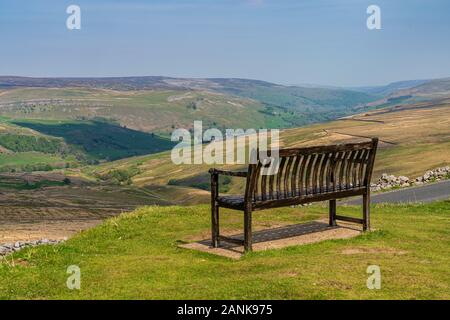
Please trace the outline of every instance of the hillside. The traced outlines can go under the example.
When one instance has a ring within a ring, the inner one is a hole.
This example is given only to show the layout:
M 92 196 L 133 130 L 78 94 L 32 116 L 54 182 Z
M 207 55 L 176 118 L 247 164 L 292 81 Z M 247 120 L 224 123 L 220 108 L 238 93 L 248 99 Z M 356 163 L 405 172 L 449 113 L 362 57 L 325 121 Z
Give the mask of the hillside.
M 448 97 L 450 90 L 450 78 L 445 78 L 439 79 L 430 80 L 422 84 L 409 88 L 403 89 L 395 94 L 399 96 L 408 94 L 416 96 L 435 96 L 440 95 Z
M 299 128 L 283 130 L 281 134 L 282 146 L 287 147 L 315 145 L 364 140 L 367 137 L 378 136 L 381 141 L 373 177 L 376 179 L 384 172 L 397 175 L 405 175 L 413 178 L 432 168 L 450 164 L 450 99 L 432 102 L 426 102 L 377 110 L 358 115 L 352 116 L 336 121 Z M 113 170 L 122 170 L 129 172 L 137 168 L 139 173 L 132 176 L 132 183 L 139 186 L 150 185 L 174 185 L 189 186 L 202 189 L 208 186 L 209 179 L 207 172 L 209 165 L 174 165 L 170 159 L 170 152 L 147 156 L 130 158 L 98 166 L 86 168 L 85 172 L 89 175 L 104 175 Z M 228 182 L 226 189 L 232 191 L 240 188 L 240 184 L 236 185 L 232 182 Z
M 378 108 L 389 107 L 408 104 L 414 105 L 413 104 L 424 101 L 432 101 L 438 99 L 450 98 L 450 78 L 442 78 L 440 79 L 403 81 L 390 84 L 386 86 L 367 88 L 360 88 L 359 90 L 367 93 L 383 95 L 381 99 L 367 103 L 364 107 L 373 108 Z
M 179 91 L 169 90 L 114 91 L 102 89 L 80 88 L 23 88 L 4 91 L 0 96 L 0 115 L 18 119 L 73 120 L 81 120 L 104 119 L 115 122 L 128 128 L 149 133 L 170 133 L 175 127 L 188 128 L 192 127 L 194 120 L 203 120 L 205 126 L 230 127 L 247 127 L 252 123 L 257 127 L 266 125 L 266 115 L 262 113 L 263 107 L 256 102 L 228 96 L 216 93 L 180 90 Z
M 431 80 L 407 80 L 403 81 L 399 81 L 380 86 L 358 87 L 350 88 L 356 91 L 364 92 L 369 94 L 386 96 L 396 92 L 400 90 L 413 88 L 421 85 Z
M 146 133 L 122 127 L 114 123 L 96 120 L 77 121 L 73 120 L 45 120 L 23 119 L 18 120 L 2 117 L 0 121 L 0 172 L 31 171 L 50 170 L 56 168 L 76 167 L 83 165 L 108 161 L 139 155 L 155 153 L 170 149 L 174 144 L 170 140 L 151 133 Z
M 174 145 L 168 139 L 171 132 L 178 127 L 192 130 L 194 121 L 202 120 L 204 129 L 213 127 L 223 131 L 227 128 L 289 128 L 311 123 L 330 120 L 356 112 L 365 103 L 376 98 L 364 93 L 339 89 L 307 88 L 279 85 L 263 81 L 239 79 L 188 79 L 160 77 L 88 78 L 48 78 L 0 77 L 0 116 L 4 127 L 0 132 L 0 172 L 48 170 L 115 160 L 138 155 L 151 154 L 170 149 Z
M 376 100 L 379 96 L 343 89 L 312 88 L 280 85 L 262 81 L 242 79 L 191 79 L 160 77 L 88 78 L 46 78 L 0 77 L 0 115 L 15 117 L 50 119 L 69 119 L 101 117 L 115 120 L 131 128 L 147 132 L 168 132 L 175 127 L 189 127 L 193 120 L 202 119 L 207 126 L 225 128 L 293 127 L 316 122 L 330 120 L 353 113 L 366 103 Z
M 149 133 L 168 134 L 176 127 L 191 128 L 194 120 L 203 120 L 205 127 L 228 128 L 291 128 L 313 123 L 328 121 L 373 109 L 445 98 L 450 96 L 450 78 L 427 80 L 415 80 L 401 81 L 378 87 L 337 88 L 300 86 L 286 86 L 258 80 L 223 78 L 202 79 L 157 77 L 79 78 L 44 78 L 2 77 L 0 79 L 0 115 L 20 119 L 88 120 L 100 118 L 116 122 L 122 126 Z

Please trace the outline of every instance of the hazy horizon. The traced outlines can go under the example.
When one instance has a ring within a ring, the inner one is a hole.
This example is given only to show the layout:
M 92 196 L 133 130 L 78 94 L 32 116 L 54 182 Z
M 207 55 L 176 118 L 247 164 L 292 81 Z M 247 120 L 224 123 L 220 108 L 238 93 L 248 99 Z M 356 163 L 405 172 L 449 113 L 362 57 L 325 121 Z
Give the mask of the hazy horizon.
M 236 79 L 267 82 L 269 83 L 287 86 L 309 87 L 316 88 L 320 87 L 327 88 L 342 88 L 346 89 L 372 87 L 379 87 L 386 86 L 390 84 L 408 81 L 424 81 L 433 80 L 446 79 L 450 78 L 449 76 L 437 78 L 411 79 L 406 79 L 396 80 L 391 82 L 369 85 L 362 84 L 358 85 L 350 86 L 338 86 L 325 84 L 309 83 L 285 83 L 275 82 L 264 79 L 241 78 L 239 77 L 219 77 L 221 76 L 213 77 L 179 77 L 163 75 L 135 75 L 113 76 L 47 76 L 30 76 L 26 75 L 4 74 L 0 74 L 0 78 L 3 77 L 34 78 L 39 79 L 56 79 L 61 78 L 74 79 L 96 79 L 119 78 L 127 78 L 150 77 L 158 77 L 180 79 L 190 79 L 194 80 L 211 79 Z

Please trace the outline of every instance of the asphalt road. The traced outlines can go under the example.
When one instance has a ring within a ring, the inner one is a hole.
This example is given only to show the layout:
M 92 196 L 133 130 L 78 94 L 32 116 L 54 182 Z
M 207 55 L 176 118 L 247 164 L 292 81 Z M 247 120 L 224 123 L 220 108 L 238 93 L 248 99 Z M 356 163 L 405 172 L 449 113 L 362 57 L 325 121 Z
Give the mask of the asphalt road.
M 446 180 L 435 183 L 414 187 L 402 189 L 398 189 L 390 192 L 386 192 L 377 194 L 372 194 L 371 199 L 371 203 L 397 203 L 420 202 L 429 202 L 437 200 L 441 200 L 450 199 L 450 180 Z M 348 201 L 344 201 L 344 203 L 354 205 L 358 205 L 362 203 L 361 199 L 356 198 Z

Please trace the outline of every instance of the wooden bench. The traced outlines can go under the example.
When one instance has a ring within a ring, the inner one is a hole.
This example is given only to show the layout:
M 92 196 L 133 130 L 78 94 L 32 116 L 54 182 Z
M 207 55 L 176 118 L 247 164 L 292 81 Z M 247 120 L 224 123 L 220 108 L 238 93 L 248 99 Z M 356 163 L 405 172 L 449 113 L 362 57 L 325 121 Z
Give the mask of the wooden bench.
M 255 164 L 250 164 L 247 171 L 229 171 L 210 168 L 211 180 L 212 245 L 218 248 L 220 240 L 244 245 L 245 251 L 252 251 L 252 212 L 254 211 L 321 201 L 329 201 L 329 226 L 336 226 L 336 220 L 340 220 L 362 224 L 364 231 L 370 230 L 370 217 L 369 213 L 370 197 L 370 183 L 378 141 L 377 137 L 368 142 L 300 148 L 284 149 L 279 150 L 279 170 L 273 175 L 261 175 L 261 170 L 271 164 L 262 162 L 259 157 Z M 219 207 L 244 211 L 244 240 L 225 237 L 219 234 Z M 336 199 L 349 197 L 363 195 L 363 219 L 336 215 Z M 219 175 L 233 176 L 246 178 L 245 194 L 241 196 L 220 196 L 218 191 L 219 181 Z

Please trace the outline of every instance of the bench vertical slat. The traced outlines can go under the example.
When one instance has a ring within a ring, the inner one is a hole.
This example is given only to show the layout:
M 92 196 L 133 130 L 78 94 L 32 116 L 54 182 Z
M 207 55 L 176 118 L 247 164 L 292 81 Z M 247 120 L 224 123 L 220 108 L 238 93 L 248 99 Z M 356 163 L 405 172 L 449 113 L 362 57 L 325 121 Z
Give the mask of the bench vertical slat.
M 372 141 L 372 147 L 370 150 L 368 158 L 366 172 L 365 171 L 366 175 L 364 182 L 364 185 L 368 188 L 370 188 L 370 182 L 374 164 L 377 148 L 378 142 L 378 138 L 373 138 Z
M 368 155 L 369 157 L 370 150 L 368 149 L 364 149 L 359 170 L 359 186 L 363 186 L 364 183 L 365 171 L 364 171 L 366 166 Z
M 274 199 L 274 192 L 273 187 L 275 174 L 274 176 L 273 174 L 269 176 L 269 199 L 272 200 Z
M 323 153 L 319 153 L 316 161 L 314 167 L 313 171 L 312 184 L 312 192 L 315 193 L 319 193 L 318 190 L 319 186 L 318 185 L 319 175 L 322 161 L 324 157 L 324 155 Z
M 293 168 L 292 176 L 291 177 L 291 191 L 293 196 L 297 196 L 298 184 L 298 169 L 300 162 L 301 161 L 303 157 L 302 155 L 298 155 L 295 160 Z
M 310 194 L 311 188 L 311 176 L 313 165 L 314 164 L 317 157 L 317 154 L 315 153 L 310 156 L 310 157 L 307 169 L 306 168 L 305 181 L 305 193 L 306 195 Z
M 258 187 L 260 180 L 261 174 L 260 176 L 261 165 L 259 162 L 255 169 L 254 180 L 253 197 L 254 201 L 257 201 L 258 193 Z
M 267 185 L 266 187 L 267 175 L 265 174 L 261 176 L 261 199 L 264 200 L 262 201 L 267 200 Z
M 284 190 L 284 196 L 285 198 L 288 197 L 289 193 L 289 185 L 291 173 L 292 173 L 291 168 L 292 164 L 296 157 L 292 156 L 288 159 L 287 163 L 283 180 Z
M 358 150 L 353 150 L 355 151 L 351 151 L 351 152 L 348 159 L 347 164 L 345 178 L 346 181 L 345 182 L 346 189 L 351 189 L 352 169 L 355 162 L 355 159 L 357 155 Z
M 327 186 L 323 184 L 325 183 L 323 182 L 327 180 L 327 172 L 330 155 L 330 153 L 326 153 L 322 162 L 320 170 L 319 181 L 319 185 L 320 193 L 324 192 L 324 189 L 327 190 Z
M 336 190 L 335 189 L 335 170 L 336 164 L 339 154 L 338 152 L 334 152 L 331 157 L 327 177 L 327 186 L 328 192 Z
M 328 159 L 328 164 L 325 173 L 325 192 L 330 192 L 331 188 L 331 174 L 334 161 L 335 153 L 330 153 Z
M 337 152 L 333 152 L 330 157 L 330 162 L 328 167 L 327 176 L 327 188 L 328 192 L 334 191 L 333 190 L 333 183 L 334 185 L 333 177 L 335 170 L 336 161 L 338 154 Z
M 359 167 L 361 164 L 362 158 L 364 151 L 365 150 L 358 150 L 358 156 L 357 154 L 356 159 L 352 172 L 352 179 L 353 187 L 357 187 L 359 185 L 358 181 L 358 177 Z
M 338 177 L 338 172 L 341 156 L 342 158 L 342 153 L 337 151 L 333 162 L 333 168 L 331 174 L 331 181 L 333 185 L 333 191 L 334 193 L 337 189 L 337 185 Z
M 286 157 L 282 157 L 281 160 L 279 170 L 277 174 L 276 185 L 276 195 L 277 199 L 279 199 L 281 194 L 281 181 L 284 171 L 284 169 L 286 161 Z
M 301 195 L 305 194 L 305 190 L 304 185 L 305 179 L 304 177 L 305 173 L 305 169 L 308 163 L 310 156 L 311 155 L 304 155 L 300 167 L 298 179 L 299 191 L 299 195 Z
M 338 157 L 335 169 L 335 182 L 336 186 L 335 191 L 339 191 L 340 190 L 339 186 L 340 180 L 340 175 L 342 163 L 344 160 L 345 156 L 345 152 L 340 152 Z
M 340 162 L 339 171 L 339 179 L 338 184 L 340 192 L 343 188 L 345 182 L 344 181 L 344 171 L 345 173 L 346 160 L 349 155 L 349 153 L 344 151 Z

